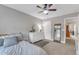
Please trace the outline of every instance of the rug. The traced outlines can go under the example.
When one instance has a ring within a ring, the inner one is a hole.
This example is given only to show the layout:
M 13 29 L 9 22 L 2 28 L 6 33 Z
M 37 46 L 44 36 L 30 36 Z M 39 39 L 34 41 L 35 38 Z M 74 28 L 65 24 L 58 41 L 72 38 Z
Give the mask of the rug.
M 42 47 L 49 43 L 50 42 L 45 40 L 41 40 L 34 43 L 34 44 L 39 46 Z

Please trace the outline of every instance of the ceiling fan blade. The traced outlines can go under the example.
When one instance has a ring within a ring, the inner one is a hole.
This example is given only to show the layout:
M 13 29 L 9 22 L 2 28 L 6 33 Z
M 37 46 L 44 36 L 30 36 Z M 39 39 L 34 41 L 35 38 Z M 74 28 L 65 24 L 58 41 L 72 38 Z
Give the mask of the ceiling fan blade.
M 44 9 L 48 8 L 47 7 L 47 4 L 44 4 Z
M 47 9 L 50 11 L 56 11 L 58 9 Z
M 49 4 L 49 6 L 48 4 L 49 8 L 54 4 Z
M 40 11 L 37 13 L 42 13 L 44 11 Z
M 43 7 L 40 7 L 38 4 L 36 7 L 41 8 Z

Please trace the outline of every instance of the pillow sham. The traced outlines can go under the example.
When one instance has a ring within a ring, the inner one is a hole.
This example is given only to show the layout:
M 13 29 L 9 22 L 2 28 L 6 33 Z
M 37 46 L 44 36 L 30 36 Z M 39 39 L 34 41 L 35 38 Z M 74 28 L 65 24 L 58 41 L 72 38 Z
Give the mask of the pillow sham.
M 23 41 L 24 40 L 28 41 L 29 39 L 29 33 L 27 31 L 26 33 L 22 33 L 23 37 Z
M 4 40 L 5 39 L 0 38 L 0 46 L 3 46 Z
M 16 35 L 18 40 L 18 41 L 22 41 L 23 39 L 23 34 L 21 32 Z
M 4 39 L 4 47 L 7 47 L 12 46 L 18 43 L 17 40 L 17 38 L 15 37 L 8 37 Z
M 17 33 L 10 34 L 10 36 L 16 36 L 18 41 L 24 40 L 23 39 L 23 37 L 21 32 Z

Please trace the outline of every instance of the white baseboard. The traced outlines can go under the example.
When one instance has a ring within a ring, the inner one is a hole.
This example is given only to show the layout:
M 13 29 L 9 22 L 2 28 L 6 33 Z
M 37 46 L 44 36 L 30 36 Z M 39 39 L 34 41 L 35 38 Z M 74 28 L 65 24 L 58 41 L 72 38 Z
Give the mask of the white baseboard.
M 65 44 L 65 41 L 61 41 L 61 43 Z

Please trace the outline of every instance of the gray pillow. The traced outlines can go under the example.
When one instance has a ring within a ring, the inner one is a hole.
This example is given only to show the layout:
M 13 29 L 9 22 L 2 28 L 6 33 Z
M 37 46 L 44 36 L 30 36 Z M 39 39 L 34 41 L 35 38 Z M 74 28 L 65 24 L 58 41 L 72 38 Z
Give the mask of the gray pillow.
M 0 39 L 0 46 L 3 46 L 4 40 L 5 39 Z
M 7 47 L 12 46 L 18 43 L 17 40 L 17 38 L 15 37 L 7 37 L 9 38 L 5 38 L 4 41 L 4 47 Z
M 28 41 L 29 39 L 29 33 L 27 32 L 23 33 L 22 32 L 23 37 L 23 41 L 24 40 Z
M 13 33 L 8 36 L 10 37 L 14 36 L 17 37 L 18 42 L 19 41 L 23 40 L 23 35 L 20 33 L 22 32 L 18 33 Z

